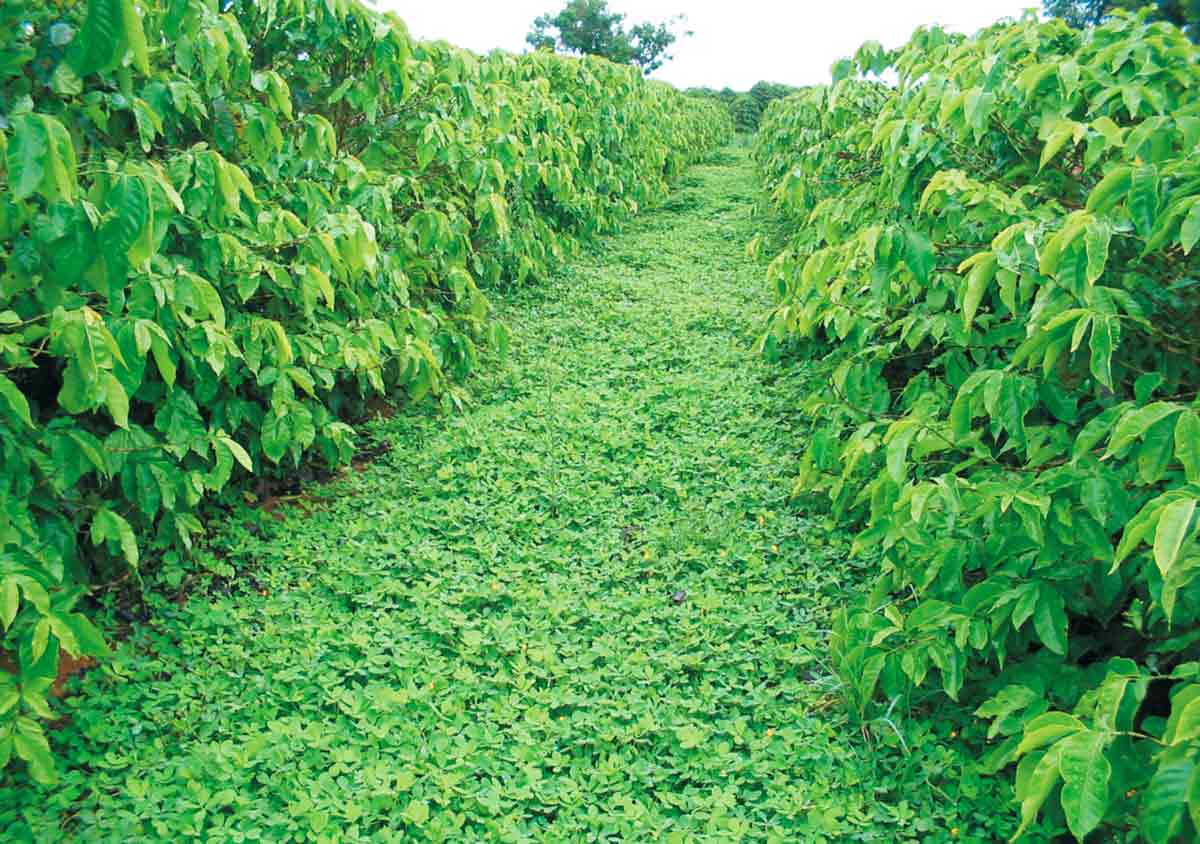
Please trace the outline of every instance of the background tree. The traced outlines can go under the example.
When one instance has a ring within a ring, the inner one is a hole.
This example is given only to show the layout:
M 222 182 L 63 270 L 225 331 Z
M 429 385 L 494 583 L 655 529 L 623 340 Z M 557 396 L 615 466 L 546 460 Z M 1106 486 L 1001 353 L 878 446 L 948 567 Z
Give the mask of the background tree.
M 609 10 L 607 0 L 572 0 L 558 13 L 548 13 L 535 19 L 525 41 L 536 49 L 559 49 L 566 52 L 601 56 L 617 63 L 635 65 L 648 74 L 672 58 L 666 52 L 678 37 L 671 28 L 685 19 L 682 14 L 660 24 L 641 23 L 626 30 L 623 25 L 626 15 Z
M 1156 7 L 1153 17 L 1176 24 L 1185 30 L 1194 41 L 1200 40 L 1200 0 L 1044 0 L 1045 14 L 1063 19 L 1072 26 L 1080 28 L 1099 24 L 1114 11 L 1120 9 L 1136 11 L 1148 6 Z

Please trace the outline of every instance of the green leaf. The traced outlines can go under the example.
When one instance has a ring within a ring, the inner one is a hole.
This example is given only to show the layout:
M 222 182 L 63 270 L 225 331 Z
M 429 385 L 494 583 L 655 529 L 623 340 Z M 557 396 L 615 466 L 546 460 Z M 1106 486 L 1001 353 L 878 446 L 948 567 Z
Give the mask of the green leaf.
M 151 340 L 151 349 L 156 365 L 163 380 L 169 388 L 174 385 L 176 376 L 176 366 L 170 352 L 168 343 L 164 337 L 156 333 Z
M 224 330 L 226 326 L 226 312 L 220 295 L 214 286 L 199 276 L 191 275 L 190 279 L 209 317 L 219 329 Z
M 915 277 L 922 283 L 928 283 L 935 264 L 936 257 L 932 241 L 923 233 L 911 228 L 905 228 L 905 262 Z
M 1116 572 L 1123 560 L 1137 547 L 1145 540 L 1156 527 L 1162 511 L 1160 499 L 1155 499 L 1144 506 L 1126 527 L 1114 555 L 1114 561 L 1110 572 Z
M 1113 431 L 1106 454 L 1106 458 L 1122 452 L 1128 446 L 1145 435 L 1147 431 L 1159 422 L 1183 411 L 1183 406 L 1169 402 L 1154 402 L 1144 407 L 1133 410 L 1123 415 Z
M 1180 245 L 1186 255 L 1190 255 L 1192 250 L 1200 239 L 1200 198 L 1196 198 L 1181 226 L 1180 235 Z
M 1061 801 L 1069 828 L 1077 840 L 1081 841 L 1101 823 L 1109 806 L 1109 784 L 1112 772 L 1111 765 L 1104 753 L 1109 740 L 1104 734 L 1093 731 L 1083 731 L 1063 739 L 1061 746 L 1060 772 L 1063 779 Z
M 1023 388 L 1027 380 L 1015 375 L 1005 374 L 1001 379 L 994 410 L 994 418 L 1018 447 L 1024 447 L 1026 442 L 1025 417 L 1032 408 L 1032 392 Z
M 138 549 L 136 539 L 131 526 L 124 518 L 107 508 L 101 508 L 93 518 L 91 526 L 91 537 L 93 544 L 97 545 L 108 540 L 115 540 L 119 545 L 125 559 L 132 569 L 137 570 L 139 559 Z
M 1133 171 L 1128 200 L 1130 216 L 1139 235 L 1148 238 L 1154 228 L 1160 206 L 1159 178 L 1157 169 L 1153 164 L 1136 167 Z
M 1087 221 L 1086 215 L 1076 212 L 1067 218 L 1062 227 L 1048 238 L 1042 246 L 1039 257 L 1039 271 L 1044 275 L 1051 276 L 1056 274 L 1059 270 L 1063 255 L 1078 236 L 1086 231 Z
M 152 222 L 152 213 L 149 195 L 145 184 L 141 178 L 134 176 L 120 176 L 113 189 L 106 198 L 106 203 L 113 213 L 101 229 L 100 241 L 104 255 L 111 267 L 121 266 L 132 257 L 128 253 L 139 241 L 144 239 L 143 234 Z
M 82 27 L 74 38 L 68 60 L 77 76 L 82 78 L 91 73 L 103 73 L 115 67 L 123 58 L 128 48 L 126 8 L 130 0 L 88 0 L 87 16 Z
M 1176 425 L 1175 434 L 1175 456 L 1182 464 L 1184 468 L 1186 479 L 1189 483 L 1200 483 L 1200 414 L 1195 411 L 1189 411 L 1182 414 Z
M 1040 590 L 1037 606 L 1034 616 L 1035 629 L 1039 637 L 1049 650 L 1060 655 L 1067 654 L 1067 643 L 1068 621 L 1062 595 L 1052 587 L 1043 585 Z
M 1060 778 L 1060 770 L 1061 746 L 1057 744 L 1040 757 L 1030 757 L 1023 759 L 1018 769 L 1016 789 L 1016 796 L 1021 808 L 1021 823 L 1009 842 L 1016 842 L 1036 819 L 1038 813 Z
M 1052 711 L 1038 716 L 1025 725 L 1022 741 L 1017 750 L 1017 755 L 1023 755 L 1028 752 L 1053 743 L 1064 737 L 1085 729 L 1085 725 L 1076 717 L 1064 712 Z
M 31 778 L 43 785 L 54 785 L 57 781 L 57 774 L 47 739 L 41 727 L 32 718 L 20 717 L 16 721 L 16 726 L 13 736 L 13 746 L 17 756 L 26 761 Z
M 1129 191 L 1133 176 L 1133 168 L 1126 165 L 1119 165 L 1110 170 L 1093 189 L 1089 195 L 1086 205 L 1086 211 L 1093 213 L 1102 213 L 1117 204 Z
M 1089 225 L 1086 231 L 1087 279 L 1089 284 L 1093 284 L 1101 277 L 1108 262 L 1112 230 L 1107 224 L 1096 222 Z
M 271 462 L 278 463 L 286 453 L 292 439 L 291 429 L 286 416 L 273 413 L 268 413 L 264 419 L 260 431 L 260 441 L 263 452 Z
M 1139 818 L 1142 833 L 1150 844 L 1167 844 L 1181 832 L 1190 784 L 1197 769 L 1194 761 L 1184 756 L 1172 756 L 1160 762 L 1142 797 Z
M 48 648 L 51 624 L 48 617 L 42 616 L 35 625 L 30 640 L 30 653 L 34 662 L 38 662 L 46 653 Z
M 76 179 L 76 158 L 73 142 L 65 127 L 55 118 L 45 115 L 28 113 L 12 117 L 14 135 L 6 154 L 9 184 L 15 199 L 21 200 L 37 192 L 49 201 L 60 200 L 73 202 L 77 190 Z
M 4 669 L 0 669 L 0 716 L 5 716 L 19 705 L 21 701 L 21 694 L 14 676 Z M 7 760 L 0 754 L 0 770 Z M 0 726 L 0 736 L 5 735 L 5 730 Z
M 3 629 L 7 631 L 11 626 L 17 615 L 20 600 L 16 576 L 9 576 L 0 581 L 0 621 L 3 625 Z
M 312 285 L 323 297 L 328 308 L 332 310 L 335 305 L 335 293 L 328 275 L 319 268 L 311 265 L 306 265 L 304 272 L 303 280 L 306 285 Z
M 429 820 L 430 814 L 429 808 L 427 802 L 413 799 L 408 805 L 403 813 L 403 817 L 410 823 L 417 826 L 421 826 Z
M 1171 710 L 1163 735 L 1163 741 L 1168 745 L 1186 746 L 1188 741 L 1200 733 L 1200 685 L 1188 684 L 1172 695 Z
M 4 375 L 0 373 L 0 397 L 9 408 L 13 415 L 20 421 L 30 428 L 34 427 L 28 402 L 24 395 L 16 385 Z
M 1126 410 L 1129 405 L 1117 405 L 1107 409 L 1089 421 L 1080 432 L 1072 448 L 1072 460 L 1076 462 L 1090 452 L 1109 432 L 1117 421 Z
M 1066 144 L 1075 135 L 1076 124 L 1068 120 L 1063 120 L 1052 130 L 1047 140 L 1040 158 L 1039 168 L 1043 168 Z
M 682 748 L 687 749 L 694 749 L 701 746 L 704 742 L 707 734 L 705 730 L 692 724 L 687 724 L 675 730 L 676 737 L 679 741 Z
M 132 54 L 134 65 L 144 74 L 150 74 L 147 43 L 144 32 L 141 19 L 136 10 L 133 0 L 121 0 L 122 23 L 123 31 L 127 45 Z
M 988 253 L 973 266 L 967 278 L 962 308 L 965 326 L 969 330 L 989 284 L 995 276 L 997 267 L 997 260 L 994 253 Z
M 111 652 L 98 628 L 82 613 L 72 613 L 64 618 L 72 631 L 83 655 L 91 656 L 99 658 L 110 656 Z
M 8 183 L 15 200 L 23 200 L 39 190 L 44 180 L 50 143 L 48 132 L 40 115 L 24 114 L 13 118 L 13 139 L 8 143 L 7 157 Z
M 1110 390 L 1114 387 L 1111 368 L 1111 359 L 1119 334 L 1116 318 L 1111 316 L 1094 318 L 1090 343 L 1091 356 L 1090 365 L 1090 371 L 1099 383 Z
M 129 398 L 120 381 L 113 374 L 105 372 L 101 377 L 101 388 L 103 392 L 105 403 L 115 424 L 120 428 L 126 429 L 130 426 L 128 420 L 129 408 Z
M 1190 534 L 1190 528 L 1198 499 L 1190 498 L 1173 502 L 1164 507 L 1155 533 L 1154 550 L 1155 561 L 1161 574 L 1165 577 L 1176 563 L 1180 550 Z
M 906 479 L 906 465 L 909 446 L 919 430 L 916 422 L 909 420 L 904 420 L 897 423 L 889 433 L 890 437 L 887 447 L 887 466 L 888 472 L 894 482 L 898 485 L 903 485 Z
M 249 454 L 242 446 L 232 439 L 223 435 L 219 440 L 229 451 L 231 454 L 244 469 L 249 472 L 253 472 L 253 463 Z
M 1187 795 L 1187 803 L 1188 811 L 1194 827 L 1200 830 L 1200 765 L 1197 765 L 1194 771 L 1189 784 Z

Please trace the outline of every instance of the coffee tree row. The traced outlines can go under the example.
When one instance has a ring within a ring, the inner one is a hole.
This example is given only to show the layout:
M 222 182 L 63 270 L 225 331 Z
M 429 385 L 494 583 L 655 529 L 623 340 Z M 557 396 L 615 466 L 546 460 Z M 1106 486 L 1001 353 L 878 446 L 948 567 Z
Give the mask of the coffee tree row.
M 4 633 L 0 678 L 0 766 L 18 756 L 42 782 L 53 779 L 53 761 L 39 720 L 54 717 L 46 696 L 62 652 L 98 656 L 107 650 L 99 630 L 76 608 L 88 585 L 139 574 L 148 558 L 177 560 L 203 531 L 196 508 L 235 479 L 303 461 L 345 462 L 353 448 L 352 418 L 370 394 L 461 399 L 454 383 L 474 366 L 481 343 L 504 347 L 508 332 L 492 318 L 482 287 L 525 282 L 547 272 L 582 239 L 607 231 L 664 194 L 668 181 L 732 130 L 728 116 L 622 66 L 546 55 L 477 57 L 444 45 L 415 44 L 399 19 L 371 12 L 355 2 L 161 0 L 8 4 L 0 12 L 0 393 L 0 620 Z
M 878 555 L 881 570 L 872 591 L 837 618 L 831 647 L 851 705 L 863 714 L 874 697 L 907 699 L 915 687 L 936 683 L 951 699 L 971 699 L 993 745 L 986 762 L 997 771 L 1014 766 L 1022 831 L 1039 823 L 1082 840 L 1096 829 L 1135 830 L 1149 843 L 1193 841 L 1200 832 L 1200 402 L 1200 50 L 1172 25 L 1121 15 L 1082 33 L 1056 21 L 997 25 L 970 39 L 927 28 L 894 53 L 871 44 L 835 67 L 834 82 L 773 105 L 763 124 L 756 159 L 792 234 L 768 271 L 780 299 L 761 340 L 769 355 L 800 352 L 814 359 L 820 385 L 803 404 L 813 423 L 796 492 L 824 494 L 837 517 L 860 527 L 857 547 Z M 894 72 L 896 88 L 868 81 L 867 74 Z

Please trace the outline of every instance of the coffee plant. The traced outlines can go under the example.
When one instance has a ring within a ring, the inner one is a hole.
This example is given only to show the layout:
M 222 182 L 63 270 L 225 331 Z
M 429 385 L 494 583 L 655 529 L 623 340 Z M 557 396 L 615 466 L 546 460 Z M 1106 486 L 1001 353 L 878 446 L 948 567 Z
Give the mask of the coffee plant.
M 583 239 L 613 230 L 634 212 L 664 196 L 668 182 L 733 130 L 724 112 L 603 60 L 495 54 L 484 58 L 441 44 L 415 44 L 398 18 L 369 11 L 356 2 L 153 0 L 20 2 L 0 6 L 0 606 L 0 767 L 19 757 L 40 782 L 54 779 L 54 763 L 41 722 L 55 716 L 46 695 L 57 675 L 60 653 L 101 658 L 108 648 L 83 606 L 88 589 L 124 579 L 137 584 L 151 559 L 170 577 L 203 532 L 200 506 L 248 477 L 311 461 L 333 466 L 350 458 L 354 442 L 353 420 L 371 395 L 462 403 L 461 378 L 475 366 L 480 345 L 506 346 L 509 333 L 491 315 L 484 289 L 543 276 Z
M 1087 32 L 1031 17 L 965 37 L 927 28 L 894 52 L 871 43 L 835 67 L 833 82 L 771 105 L 756 150 L 756 159 L 790 235 L 768 271 L 779 298 L 760 343 L 768 356 L 801 353 L 815 360 L 821 383 L 802 405 L 812 424 L 795 489 L 827 497 L 833 516 L 858 528 L 857 549 L 879 556 L 875 588 L 837 617 L 830 646 L 851 707 L 863 714 L 874 697 L 913 701 L 913 689 L 932 683 L 952 699 L 971 699 L 992 743 L 986 762 L 993 772 L 1014 766 L 1021 832 L 1040 822 L 1082 840 L 1098 829 L 1110 840 L 1193 841 L 1200 832 L 1200 400 L 1200 50 L 1175 26 L 1122 14 Z M 894 73 L 894 88 L 865 78 Z

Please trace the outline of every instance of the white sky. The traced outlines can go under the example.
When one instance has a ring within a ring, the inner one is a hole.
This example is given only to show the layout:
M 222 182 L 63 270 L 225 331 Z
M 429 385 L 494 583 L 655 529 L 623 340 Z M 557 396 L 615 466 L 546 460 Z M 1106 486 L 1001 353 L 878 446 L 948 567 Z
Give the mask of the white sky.
M 658 22 L 683 12 L 695 36 L 680 39 L 673 47 L 674 59 L 653 75 L 681 87 L 700 86 L 745 90 L 759 80 L 798 84 L 827 82 L 833 61 L 851 55 L 866 40 L 877 40 L 890 48 L 905 43 L 918 25 L 936 23 L 960 32 L 973 32 L 1004 17 L 1015 17 L 1028 7 L 1041 7 L 1038 0 L 790 0 L 609 0 L 612 10 L 627 13 L 626 26 L 647 20 Z M 373 0 L 377 9 L 397 11 L 416 38 L 445 40 L 481 53 L 498 48 L 521 53 L 526 48 L 524 37 L 535 16 L 560 9 L 566 0 Z

